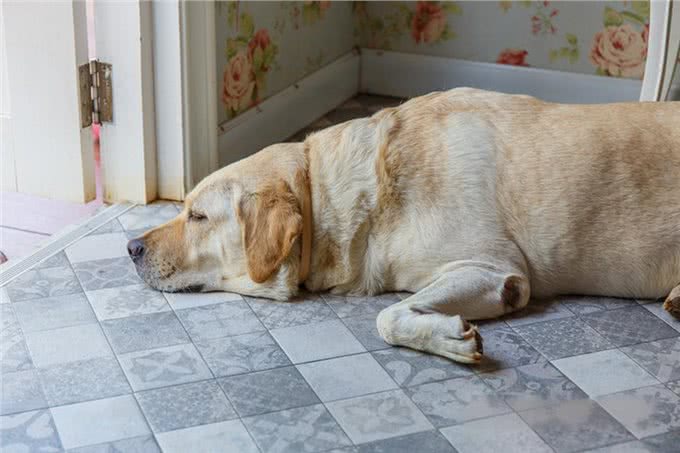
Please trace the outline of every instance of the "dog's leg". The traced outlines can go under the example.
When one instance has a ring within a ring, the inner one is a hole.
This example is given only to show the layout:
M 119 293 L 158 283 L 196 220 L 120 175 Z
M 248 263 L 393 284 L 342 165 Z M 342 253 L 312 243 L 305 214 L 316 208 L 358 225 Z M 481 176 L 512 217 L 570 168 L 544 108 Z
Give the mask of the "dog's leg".
M 680 320 L 680 284 L 671 291 L 671 292 L 663 304 L 663 308 L 676 318 Z
M 474 363 L 481 360 L 482 342 L 477 328 L 466 322 L 465 318 L 473 320 L 497 317 L 524 307 L 528 303 L 530 290 L 529 281 L 523 272 L 512 269 L 506 271 L 494 266 L 478 262 L 454 263 L 438 278 L 428 286 L 404 300 L 383 310 L 378 316 L 377 326 L 381 336 L 389 344 L 403 346 L 440 355 L 459 362 Z

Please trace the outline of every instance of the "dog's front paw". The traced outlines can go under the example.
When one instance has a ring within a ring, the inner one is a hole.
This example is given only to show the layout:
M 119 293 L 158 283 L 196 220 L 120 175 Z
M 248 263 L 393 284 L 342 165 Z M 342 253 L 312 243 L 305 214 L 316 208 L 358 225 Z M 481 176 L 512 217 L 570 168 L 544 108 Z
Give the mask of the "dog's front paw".
M 674 288 L 663 304 L 663 308 L 667 311 L 673 316 L 677 319 L 680 319 L 680 285 Z
M 427 347 L 428 352 L 443 356 L 452 360 L 463 363 L 478 363 L 482 360 L 483 349 L 482 338 L 476 326 L 472 325 L 459 316 L 448 316 L 439 314 L 435 314 L 438 318 L 433 324 L 432 336 Z

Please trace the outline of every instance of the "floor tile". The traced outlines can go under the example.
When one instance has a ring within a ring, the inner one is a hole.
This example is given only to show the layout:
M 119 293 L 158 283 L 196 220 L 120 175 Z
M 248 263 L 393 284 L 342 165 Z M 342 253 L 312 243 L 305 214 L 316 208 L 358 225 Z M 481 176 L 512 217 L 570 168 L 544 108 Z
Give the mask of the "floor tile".
M 332 448 L 351 445 L 350 441 L 322 404 L 302 407 L 250 417 L 243 419 L 244 424 L 262 451 L 270 453 L 290 453 L 324 451 Z
M 84 290 L 89 291 L 108 288 L 138 284 L 143 283 L 137 274 L 134 263 L 127 257 L 115 258 L 77 263 L 73 265 L 76 274 Z
M 460 425 L 447 427 L 441 430 L 442 433 L 456 449 L 460 453 L 493 453 L 497 452 L 510 453 L 523 453 L 527 452 L 538 453 L 552 453 L 552 449 L 516 414 L 507 414 L 489 418 L 467 422 Z
M 195 343 L 214 375 L 218 377 L 251 372 L 280 367 L 291 364 L 286 355 L 267 332 L 260 332 Z
M 158 313 L 110 320 L 101 322 L 102 327 L 114 350 L 118 354 L 157 348 L 190 342 L 188 335 L 173 312 Z
M 157 433 L 206 424 L 215 423 L 231 419 L 237 418 L 236 413 L 222 391 L 220 387 L 214 380 L 191 383 L 145 391 L 136 394 L 137 400 L 153 431 Z
M 146 436 L 141 436 L 93 445 L 69 450 L 69 453 L 162 453 L 156 442 L 155 438 L 151 435 L 144 435 Z
M 641 306 L 635 306 L 630 308 L 593 313 L 582 317 L 585 322 L 616 346 L 623 346 L 677 336 L 678 332 Z
M 411 400 L 400 390 L 396 390 L 327 403 L 327 408 L 353 442 L 359 444 L 418 432 L 431 430 L 432 426 L 427 419 Z
M 316 323 L 338 317 L 333 312 L 319 295 L 306 295 L 302 297 L 289 302 L 283 302 L 266 299 L 247 297 L 245 299 L 261 321 L 269 329 L 274 329 L 299 325 Z
M 27 370 L 4 374 L 0 379 L 1 388 L 0 397 L 0 415 L 4 415 L 34 410 L 47 407 L 47 404 L 35 370 Z
M 86 294 L 99 320 L 107 320 L 139 315 L 170 311 L 171 309 L 162 293 L 155 290 L 149 287 L 145 284 L 133 285 L 89 291 Z
M 47 400 L 51 406 L 69 404 L 91 400 L 111 397 L 131 393 L 130 387 L 115 357 L 104 357 L 52 366 L 38 370 L 40 378 Z
M 117 233 L 107 233 L 83 237 L 76 242 L 65 249 L 65 253 L 71 263 L 75 263 L 128 256 L 127 245 L 128 240 L 124 233 L 121 232 Z
M 599 404 L 638 438 L 642 438 L 680 429 L 680 397 L 662 385 L 655 385 L 603 396 L 596 399 Z
M 516 332 L 509 327 L 505 326 L 493 327 L 487 330 L 483 327 L 480 328 L 483 341 L 484 355 L 482 361 L 474 368 L 479 371 L 491 371 L 497 369 L 507 368 L 541 362 L 545 360 L 538 351 Z
M 138 391 L 202 380 L 212 378 L 210 371 L 196 349 L 191 343 L 162 348 L 135 352 L 124 354 L 119 357 L 120 363 L 134 391 Z
M 5 373 L 29 369 L 33 367 L 33 363 L 29 354 L 25 339 L 18 321 L 10 304 L 0 305 L 0 372 Z
M 96 322 L 96 318 L 87 299 L 83 293 L 71 294 L 73 295 L 60 296 L 38 299 L 15 303 L 13 306 L 15 313 L 21 325 L 24 332 L 33 332 Z
M 399 388 L 381 366 L 370 354 L 366 353 L 298 365 L 297 368 L 319 397 L 324 402 L 347 398 Z
M 644 343 L 624 348 L 621 350 L 627 355 L 662 382 L 680 379 L 680 337 L 661 340 L 648 343 Z
M 296 368 L 290 366 L 275 369 L 222 378 L 218 381 L 239 414 L 243 417 L 282 410 L 319 403 L 319 399 Z
M 569 296 L 561 299 L 564 305 L 572 312 L 577 315 L 585 315 L 591 313 L 629 307 L 636 305 L 636 301 L 632 299 L 627 299 L 603 297 L 597 297 L 585 296 L 581 297 L 575 296 Z
M 503 401 L 501 397 L 496 394 L 476 376 L 469 376 L 444 381 L 425 384 L 409 388 L 405 390 L 414 402 L 435 426 L 440 427 L 456 424 L 475 419 L 511 412 L 510 408 Z
M 121 224 L 117 219 L 113 219 L 91 232 L 88 236 L 109 233 L 116 233 L 124 231 Z
M 610 350 L 557 360 L 553 363 L 559 370 L 591 397 L 597 396 L 650 385 L 658 384 L 657 380 L 623 353 L 617 350 Z
M 507 324 L 513 327 L 530 324 L 538 322 L 575 316 L 558 298 L 544 300 L 531 300 L 525 308 L 502 318 Z
M 26 341 L 36 367 L 48 367 L 52 365 L 108 356 L 113 354 L 98 324 L 85 324 L 76 326 L 56 329 L 46 331 L 26 333 Z
M 456 451 L 441 433 L 437 431 L 426 431 L 407 435 L 385 439 L 363 444 L 355 448 L 356 453 L 456 453 Z
M 677 447 L 680 443 L 680 430 L 670 432 L 649 437 L 642 440 L 643 443 L 655 453 L 677 453 Z
M 589 453 L 661 453 L 660 451 L 656 451 L 652 449 L 647 447 L 641 440 L 637 440 L 614 444 L 599 448 L 586 450 Z M 676 453 L 673 451 L 669 451 L 669 453 Z
M 166 432 L 157 435 L 157 440 L 164 453 L 213 453 L 217 452 L 226 453 L 258 453 L 260 452 L 240 420 L 231 420 L 222 422 Z
M 545 406 L 571 400 L 587 398 L 585 393 L 548 362 L 501 370 L 479 375 L 504 401 L 516 411 L 518 411 Z
M 520 416 L 534 431 L 558 453 L 571 452 L 618 443 L 634 439 L 632 435 L 617 421 L 592 400 L 585 399 L 566 402 L 557 405 L 521 412 Z
M 227 303 L 222 303 L 180 310 L 176 313 L 189 334 L 194 341 L 206 340 L 255 332 L 266 330 L 245 301 L 232 301 Z
M 376 320 L 376 315 L 371 314 L 367 315 L 343 318 L 342 321 L 345 325 L 362 345 L 369 351 L 371 351 L 389 348 L 392 347 L 382 339 L 377 329 Z
M 149 434 L 149 429 L 133 395 L 126 395 L 116 397 L 56 407 L 51 409 L 55 423 L 64 447 L 68 449 Z
M 7 304 L 11 302 L 8 294 L 7 291 L 6 287 L 0 287 L 0 304 Z
M 6 286 L 7 292 L 12 302 L 56 296 L 72 294 L 80 292 L 81 288 L 71 267 L 67 266 L 60 266 L 46 269 L 30 270 L 20 276 L 11 282 Z
M 61 442 L 53 421 L 52 416 L 49 410 L 39 410 L 36 411 L 4 416 L 0 416 L 0 451 L 7 452 L 22 452 L 41 453 L 56 452 L 62 450 Z
M 293 363 L 298 363 L 328 358 L 362 352 L 366 350 L 344 325 L 338 319 L 319 323 L 271 330 L 271 334 L 281 346 Z
M 164 295 L 171 307 L 175 310 L 179 310 L 230 301 L 244 300 L 239 294 L 220 292 L 211 292 L 209 293 L 164 293 Z
M 578 318 L 573 317 L 537 323 L 514 328 L 525 340 L 550 360 L 598 351 L 614 347 L 611 343 Z
M 373 356 L 391 376 L 398 385 L 405 387 L 441 380 L 469 375 L 473 373 L 470 366 L 454 362 L 445 358 L 405 348 L 390 348 L 373 352 Z
M 667 382 L 666 385 L 667 387 L 675 393 L 679 395 L 680 395 L 680 380 L 676 380 L 676 381 Z
M 680 332 L 680 320 L 674 317 L 667 311 L 663 307 L 663 302 L 655 302 L 649 304 L 643 305 L 643 309 L 644 308 L 665 322 L 675 330 Z
M 336 313 L 341 318 L 371 314 L 377 314 L 384 309 L 400 301 L 399 296 L 393 293 L 390 293 L 372 297 L 368 296 L 364 297 L 357 297 L 323 294 L 323 297 L 326 302 Z
M 70 264 L 66 255 L 64 251 L 61 251 L 48 258 L 41 262 L 37 265 L 33 267 L 34 270 L 47 268 L 58 267 L 69 267 Z
M 141 205 L 134 207 L 117 218 L 125 230 L 149 229 L 171 220 L 178 215 L 179 211 L 176 206 L 171 203 L 165 202 L 160 203 L 155 203 L 147 205 Z

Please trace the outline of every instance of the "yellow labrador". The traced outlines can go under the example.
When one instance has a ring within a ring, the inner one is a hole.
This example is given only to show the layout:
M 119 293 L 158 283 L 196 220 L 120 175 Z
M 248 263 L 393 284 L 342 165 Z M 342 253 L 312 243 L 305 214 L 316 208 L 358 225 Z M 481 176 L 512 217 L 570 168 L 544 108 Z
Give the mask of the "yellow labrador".
M 349 121 L 310 135 L 303 143 L 276 144 L 208 176 L 188 195 L 183 212 L 175 219 L 131 241 L 128 248 L 141 276 L 149 285 L 162 290 L 222 290 L 283 300 L 296 294 L 301 284 L 310 290 L 355 295 L 371 295 L 388 291 L 410 291 L 416 294 L 380 312 L 376 323 L 385 341 L 468 363 L 481 359 L 481 340 L 476 328 L 465 321 L 497 317 L 524 307 L 531 298 L 567 294 L 667 299 L 664 307 L 676 316 L 680 316 L 680 103 L 626 103 L 603 105 L 567 105 L 548 103 L 526 96 L 508 95 L 471 89 L 456 89 L 423 96 L 365 118 Z

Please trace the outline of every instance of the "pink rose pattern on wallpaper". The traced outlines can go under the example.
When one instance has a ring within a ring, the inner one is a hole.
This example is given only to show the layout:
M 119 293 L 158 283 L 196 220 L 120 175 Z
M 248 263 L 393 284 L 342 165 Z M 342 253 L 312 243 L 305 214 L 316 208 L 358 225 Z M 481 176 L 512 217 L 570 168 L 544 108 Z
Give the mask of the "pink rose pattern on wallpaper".
M 497 59 L 496 63 L 501 64 L 513 65 L 518 66 L 529 66 L 525 60 L 528 54 L 528 50 L 518 49 L 504 49 L 499 55 Z

